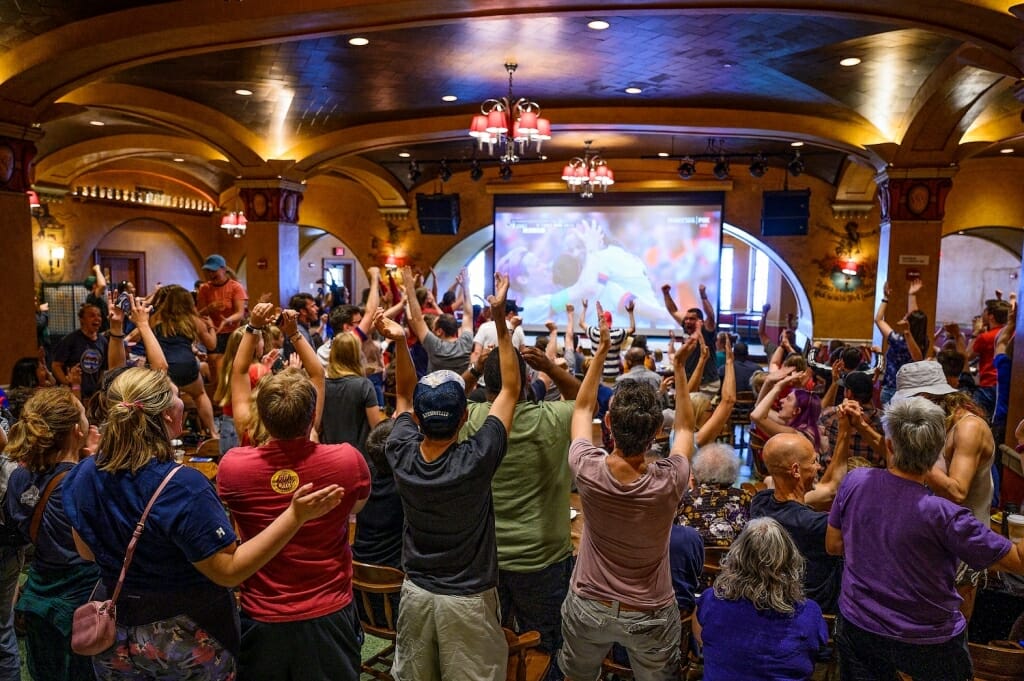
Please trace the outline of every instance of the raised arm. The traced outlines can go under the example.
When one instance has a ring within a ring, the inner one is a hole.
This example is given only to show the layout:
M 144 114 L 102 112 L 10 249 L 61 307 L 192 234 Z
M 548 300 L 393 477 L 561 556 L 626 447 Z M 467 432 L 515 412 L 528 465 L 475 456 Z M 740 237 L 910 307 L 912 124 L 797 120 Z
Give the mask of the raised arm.
M 765 303 L 762 307 L 762 313 L 758 325 L 758 334 L 759 340 L 762 346 L 767 346 L 770 340 L 767 334 L 766 326 L 767 324 L 767 317 L 768 313 L 771 309 L 771 305 L 769 303 Z
M 488 297 L 497 335 L 497 347 L 502 385 L 501 389 L 491 405 L 488 414 L 501 420 L 507 432 L 511 431 L 515 407 L 521 391 L 521 378 L 519 368 L 518 356 L 512 344 L 510 332 L 507 325 L 505 310 L 506 298 L 509 286 L 508 274 L 496 272 L 494 276 L 494 294 Z
M 673 423 L 674 440 L 670 452 L 670 456 L 681 456 L 689 459 L 693 455 L 694 443 L 695 417 L 688 390 L 677 389 L 675 411 Z M 685 367 L 686 361 L 696 347 L 696 339 L 690 336 L 673 358 L 675 383 L 678 386 L 686 386 L 688 382 Z
M 687 392 L 695 392 L 699 391 L 701 382 L 706 365 L 710 357 L 710 349 L 705 342 L 702 333 L 698 332 L 691 337 L 697 340 L 700 355 L 692 376 L 689 377 L 689 381 L 686 385 Z
M 410 328 L 419 340 L 422 342 L 430 332 L 425 322 L 415 291 L 414 279 L 411 268 L 407 266 L 402 268 L 402 276 L 406 302 L 408 306 L 409 312 L 407 321 Z
M 874 320 L 875 324 L 881 333 L 886 340 L 892 332 L 892 328 L 885 320 L 885 314 L 887 307 L 892 291 L 890 284 L 886 281 L 883 288 L 883 297 L 879 303 Z
M 835 405 L 835 399 L 838 393 L 839 385 L 842 375 L 843 361 L 840 359 L 832 363 L 831 370 L 831 382 L 822 399 L 821 403 L 823 407 Z
M 737 398 L 733 350 L 730 336 L 726 335 L 725 364 L 721 387 L 720 401 L 709 418 L 697 433 L 697 443 L 699 447 L 711 442 L 718 436 L 731 414 Z
M 908 313 L 918 310 L 917 294 L 923 287 L 923 283 L 920 278 L 916 278 L 909 281 L 908 292 Z
M 126 365 L 127 360 L 126 353 L 124 328 L 123 323 L 125 314 L 108 293 L 109 341 L 107 347 L 107 368 L 112 369 Z
M 663 284 L 661 288 L 664 305 L 666 309 L 672 317 L 679 325 L 683 325 L 683 319 L 684 315 L 679 311 L 677 306 L 671 295 L 671 284 Z
M 167 371 L 168 363 L 161 347 L 149 323 L 150 307 L 147 301 L 129 294 L 129 299 L 131 306 L 131 321 L 135 324 L 143 343 L 148 365 L 151 369 L 157 371 Z
M 396 375 L 396 415 L 413 411 L 413 397 L 417 380 L 417 376 L 408 347 L 404 328 L 397 322 L 385 316 L 379 308 L 374 318 L 374 324 L 377 331 L 386 338 L 394 342 L 395 349 Z
M 197 335 L 198 340 L 207 348 L 211 350 L 215 348 L 217 343 L 216 330 L 214 326 L 208 317 L 201 317 L 195 314 L 191 316 L 192 323 Z
M 243 334 L 238 346 L 232 366 L 230 381 L 231 387 L 231 402 L 233 417 L 240 435 L 250 420 L 252 394 L 249 376 L 249 368 L 258 345 L 258 335 L 268 325 L 272 323 L 276 316 L 276 312 L 273 303 L 258 303 L 251 312 L 251 319 Z
M 783 387 L 795 387 L 802 379 L 799 374 L 784 374 L 784 378 L 775 382 L 757 403 L 750 414 L 751 421 L 768 435 L 773 435 L 781 433 L 796 433 L 795 429 L 770 417 L 771 406 L 775 403 Z M 784 368 L 792 371 L 792 366 Z M 771 372 L 777 374 L 783 372 Z M 766 379 L 766 387 L 768 382 Z
M 291 343 L 311 381 L 316 391 L 316 402 L 312 432 L 319 433 L 324 402 L 325 388 L 325 374 L 324 367 L 315 350 L 298 331 L 297 321 L 299 312 L 289 309 L 282 312 L 281 330 Z
M 840 484 L 848 470 L 849 447 L 853 428 L 851 418 L 852 410 L 860 411 L 860 405 L 854 400 L 847 400 L 840 407 L 837 415 L 839 427 L 832 458 L 815 488 L 805 493 L 804 503 L 819 510 L 827 510 L 831 505 Z
M 604 362 L 610 349 L 610 332 L 599 303 L 597 303 L 598 317 L 598 327 L 600 331 L 600 340 L 593 352 L 591 360 L 583 381 L 578 391 L 571 423 L 571 438 L 591 440 L 593 429 L 593 418 L 598 405 L 597 400 L 597 393 L 602 374 Z
M 635 302 L 631 299 L 624 309 L 627 311 L 629 321 L 629 325 L 627 331 L 627 336 L 632 336 L 636 332 L 635 313 Z
M 579 319 L 578 324 L 580 329 L 585 333 L 587 333 L 587 327 L 586 322 L 587 310 L 589 302 L 588 299 L 585 298 L 581 300 L 581 310 Z
M 895 323 L 895 329 L 903 336 L 907 344 L 908 351 L 913 361 L 920 361 L 924 358 L 922 350 L 913 336 L 910 331 L 909 322 L 904 318 Z
M 715 314 L 715 310 L 714 306 L 709 299 L 706 292 L 706 286 L 703 284 L 699 284 L 699 293 L 704 314 L 704 328 L 708 331 L 713 332 L 717 329 Z
M 984 454 L 992 448 L 990 431 L 986 423 L 979 417 L 967 417 L 959 421 L 954 435 L 953 446 L 953 453 L 948 472 L 944 470 L 944 461 L 941 457 L 925 476 L 925 484 L 937 495 L 963 505 Z
M 108 283 L 102 270 L 102 267 L 98 264 L 94 264 L 92 268 L 96 278 L 96 286 L 99 288 L 100 296 L 107 290 Z
M 532 368 L 547 375 L 553 382 L 564 400 L 571 400 L 576 399 L 580 388 L 580 381 L 545 354 L 535 347 L 529 346 L 524 346 L 521 352 L 526 363 Z
M 376 311 L 380 305 L 380 267 L 371 267 L 367 270 L 369 277 L 369 291 L 366 306 L 359 324 L 358 325 L 364 336 L 369 336 L 373 325 L 373 321 Z
M 548 341 L 545 347 L 545 355 L 553 362 L 557 357 L 557 348 L 558 328 L 554 321 L 550 320 L 544 324 L 548 332 Z
M 571 304 L 567 304 L 565 309 L 567 314 L 567 322 L 565 346 L 565 355 L 567 360 L 575 370 L 576 359 L 575 354 L 576 350 L 574 324 L 574 306 Z
M 468 293 L 469 289 L 468 276 L 467 270 L 463 268 L 458 276 L 458 282 L 462 291 L 463 305 L 463 314 L 461 326 L 461 334 L 467 333 L 472 334 L 474 329 L 474 319 L 471 299 Z

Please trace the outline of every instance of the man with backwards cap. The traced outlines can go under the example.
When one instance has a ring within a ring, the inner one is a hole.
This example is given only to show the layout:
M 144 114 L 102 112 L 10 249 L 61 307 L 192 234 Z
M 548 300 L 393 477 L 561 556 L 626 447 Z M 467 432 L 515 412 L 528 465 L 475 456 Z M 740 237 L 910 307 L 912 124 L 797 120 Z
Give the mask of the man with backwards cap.
M 398 681 L 433 679 L 480 681 L 505 679 L 508 650 L 500 622 L 497 590 L 498 568 L 491 480 L 506 453 L 507 438 L 520 390 L 519 364 L 505 320 L 505 304 L 509 283 L 507 275 L 495 273 L 495 294 L 488 299 L 496 325 L 502 387 L 478 431 L 466 440 L 458 441 L 459 430 L 467 418 L 467 400 L 462 377 L 447 369 L 427 374 L 418 383 L 403 328 L 377 311 L 374 321 L 378 332 L 396 343 L 396 421 L 384 452 L 392 468 L 406 518 L 403 542 L 403 566 L 406 576 L 402 589 L 392 676 Z
M 946 415 L 946 437 L 942 452 L 930 471 L 925 476 L 924 482 L 934 493 L 969 509 L 980 522 L 988 525 L 994 486 L 991 470 L 996 446 L 982 408 L 968 396 L 949 385 L 941 366 L 936 362 L 927 360 L 903 364 L 896 376 L 896 391 L 891 400 L 896 401 L 915 396 L 922 396 L 943 408 Z M 973 570 L 962 562 L 957 573 L 957 588 L 962 598 L 961 611 L 969 621 L 973 610 L 978 582 L 983 571 Z
M 210 353 L 219 355 L 224 353 L 228 339 L 233 331 L 238 328 L 245 315 L 246 291 L 238 281 L 228 276 L 224 257 L 218 254 L 212 254 L 206 258 L 202 266 L 203 273 L 207 281 L 200 286 L 197 295 L 197 303 L 198 313 L 202 316 L 209 316 L 215 327 L 217 336 L 217 348 L 208 348 Z

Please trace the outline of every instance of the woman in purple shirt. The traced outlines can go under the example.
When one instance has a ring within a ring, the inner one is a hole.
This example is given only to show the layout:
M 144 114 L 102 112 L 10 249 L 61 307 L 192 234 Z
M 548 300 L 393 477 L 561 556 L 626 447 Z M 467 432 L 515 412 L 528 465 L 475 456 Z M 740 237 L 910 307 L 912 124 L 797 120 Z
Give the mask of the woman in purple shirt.
M 829 554 L 846 556 L 836 630 L 842 680 L 892 680 L 898 671 L 929 681 L 967 681 L 973 677 L 967 646 L 966 621 L 960 611 L 961 598 L 954 585 L 958 562 L 977 570 L 994 565 L 1005 571 L 1024 573 L 1024 544 L 1014 545 L 975 518 L 971 510 L 932 494 L 923 483 L 945 441 L 944 410 L 920 396 L 892 402 L 883 417 L 889 469 L 856 469 L 844 478 L 830 513 L 825 545 Z

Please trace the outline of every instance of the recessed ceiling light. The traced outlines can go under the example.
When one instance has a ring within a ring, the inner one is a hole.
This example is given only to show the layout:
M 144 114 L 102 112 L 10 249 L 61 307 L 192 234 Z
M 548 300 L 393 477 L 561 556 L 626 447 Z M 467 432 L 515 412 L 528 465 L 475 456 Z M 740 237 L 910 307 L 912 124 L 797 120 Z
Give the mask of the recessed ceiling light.
M 839 62 L 841 66 L 848 67 L 856 66 L 861 63 L 861 59 L 856 57 L 849 57 L 843 59 Z
M 804 146 L 804 142 L 800 141 L 793 141 L 795 142 L 791 142 L 790 146 L 793 147 L 800 147 Z
M 1015 152 L 1016 151 L 1012 148 L 1004 148 L 1000 150 L 1001 155 L 1002 154 L 1011 154 Z
M 540 158 L 540 160 L 547 160 L 548 158 L 548 156 L 546 155 L 541 155 Z
M 185 159 L 180 157 L 177 157 L 173 158 L 173 161 L 178 163 L 182 163 L 186 160 Z
M 670 154 L 667 152 L 658 152 L 657 155 L 662 158 L 669 157 Z
M 441 99 L 445 102 L 452 102 L 457 101 L 458 97 L 455 95 L 444 95 Z
M 725 62 L 722 64 L 723 68 L 731 68 L 735 65 L 731 62 Z
M 605 30 L 610 27 L 610 23 L 604 20 L 591 20 L 587 25 L 589 29 L 596 30 Z
M 252 96 L 253 92 L 250 90 L 242 88 L 234 90 L 235 94 L 242 96 Z
M 105 122 L 97 120 L 93 120 L 89 122 L 90 124 L 91 125 L 100 127 L 105 125 Z
M 354 37 L 348 40 L 350 45 L 357 46 L 365 46 L 369 44 L 369 40 L 364 37 Z
M 633 86 L 625 88 L 625 92 L 628 94 L 640 94 L 643 92 L 642 88 Z
M 398 155 L 401 158 L 408 158 L 412 155 L 408 152 L 399 152 Z

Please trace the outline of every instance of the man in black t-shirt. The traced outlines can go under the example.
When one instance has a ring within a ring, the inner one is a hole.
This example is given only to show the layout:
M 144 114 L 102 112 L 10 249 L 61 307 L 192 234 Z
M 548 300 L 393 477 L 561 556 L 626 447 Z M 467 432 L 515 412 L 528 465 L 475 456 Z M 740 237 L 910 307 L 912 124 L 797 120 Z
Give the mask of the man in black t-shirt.
M 495 294 L 489 300 L 496 326 L 502 387 L 478 433 L 458 442 L 459 431 L 467 416 L 465 385 L 460 375 L 446 369 L 428 374 L 418 382 L 403 328 L 377 311 L 374 322 L 378 331 L 396 344 L 396 410 L 398 416 L 385 450 L 405 513 L 402 563 L 407 576 L 402 589 L 392 676 L 398 681 L 415 681 L 428 678 L 502 681 L 506 674 L 507 646 L 500 623 L 497 590 L 498 571 L 491 480 L 504 456 L 520 386 L 519 365 L 504 318 L 508 276 L 495 273 Z
M 825 537 L 828 524 L 828 513 L 815 510 L 805 504 L 805 494 L 814 489 L 820 465 L 817 454 L 808 439 L 797 433 L 774 435 L 764 446 L 764 459 L 776 488 L 759 491 L 750 502 L 751 518 L 768 516 L 776 520 L 788 531 L 806 561 L 804 583 L 806 596 L 816 602 L 825 613 L 836 613 L 843 568 L 843 558 L 829 555 L 825 547 Z
M 684 313 L 680 311 L 671 296 L 671 286 L 667 284 L 662 286 L 662 290 L 665 307 L 670 314 L 682 327 L 685 335 L 683 340 L 699 333 L 705 346 L 711 348 L 715 347 L 717 325 L 715 317 L 714 307 L 708 297 L 705 285 L 701 284 L 699 290 L 702 308 L 689 308 Z M 712 353 L 705 365 L 703 374 L 701 378 L 701 386 L 719 381 L 718 370 L 714 353 Z M 695 352 L 688 358 L 686 367 L 687 375 L 692 375 L 695 370 L 700 359 L 701 352 Z
M 64 337 L 54 350 L 52 366 L 54 375 L 59 385 L 70 386 L 79 383 L 83 402 L 100 389 L 100 382 L 107 363 L 107 338 L 100 334 L 101 312 L 95 305 L 83 304 L 79 311 L 80 328 Z

